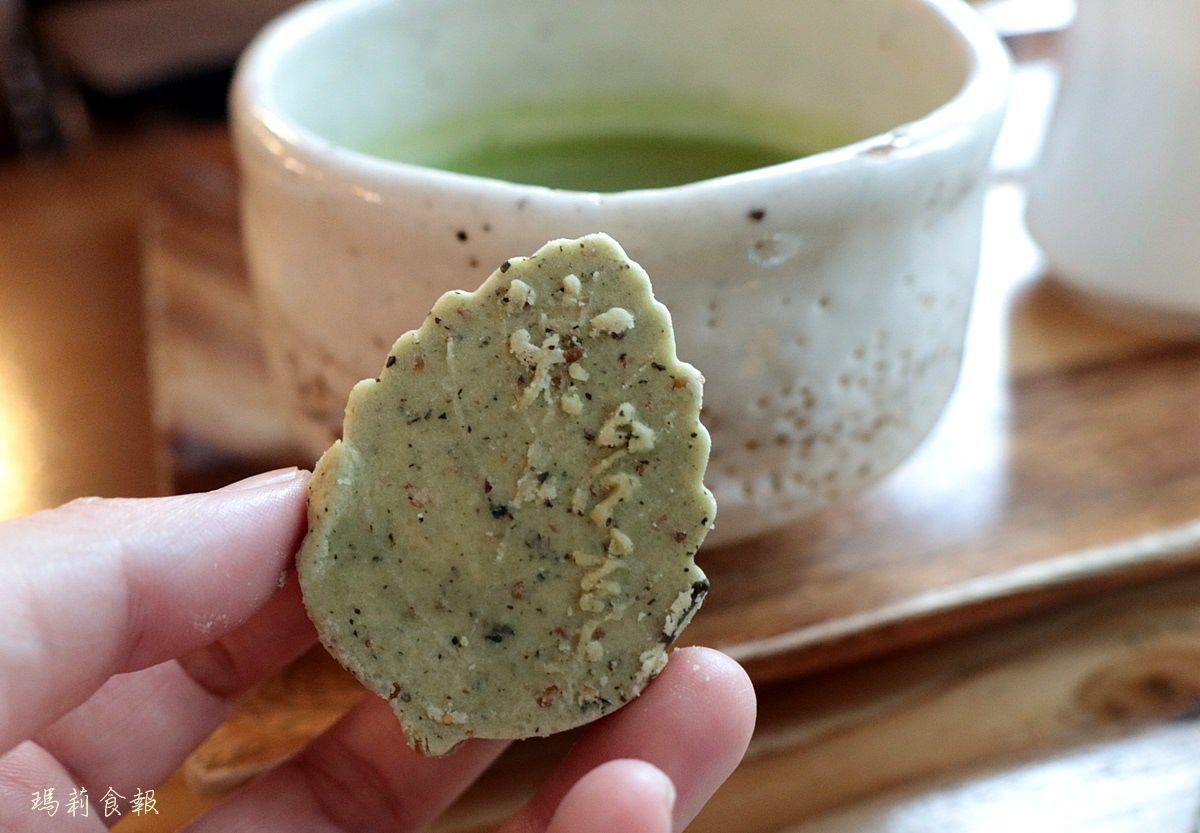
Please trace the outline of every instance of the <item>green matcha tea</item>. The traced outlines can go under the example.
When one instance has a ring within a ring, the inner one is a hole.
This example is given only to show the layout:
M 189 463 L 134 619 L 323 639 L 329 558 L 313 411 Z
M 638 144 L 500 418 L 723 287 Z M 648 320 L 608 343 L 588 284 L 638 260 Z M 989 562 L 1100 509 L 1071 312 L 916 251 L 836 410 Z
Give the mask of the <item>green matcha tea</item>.
M 567 102 L 541 102 L 452 118 L 393 133 L 363 144 L 362 150 L 377 156 L 461 173 L 563 189 L 607 192 L 678 185 L 782 163 L 859 139 L 850 129 L 788 111 L 716 101 L 682 101 L 665 97 L 657 99 L 586 99 Z
M 649 134 L 614 134 L 594 136 L 564 136 L 524 142 L 485 144 L 446 158 L 438 166 L 457 172 L 566 189 L 592 191 L 610 191 L 669 186 L 715 177 L 788 161 L 797 155 L 785 149 L 729 139 Z

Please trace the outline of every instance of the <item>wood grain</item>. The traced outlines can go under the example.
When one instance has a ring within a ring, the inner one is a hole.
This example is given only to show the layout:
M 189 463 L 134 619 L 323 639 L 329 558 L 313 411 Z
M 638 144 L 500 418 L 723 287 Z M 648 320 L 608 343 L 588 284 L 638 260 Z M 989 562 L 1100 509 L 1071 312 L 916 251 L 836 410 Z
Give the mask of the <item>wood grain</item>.
M 1134 732 L 1193 712 L 1200 704 L 1200 578 L 1138 590 L 1128 590 L 1068 611 L 993 627 L 916 651 L 904 652 L 863 665 L 765 689 L 760 694 L 760 722 L 745 762 L 690 829 L 695 832 L 736 830 L 742 833 L 768 833 L 812 821 L 894 789 L 936 789 L 949 772 L 958 777 L 999 767 L 1010 768 Z M 551 761 L 539 768 L 528 764 L 490 774 L 438 829 L 451 833 L 485 831 L 522 798 L 512 795 L 514 777 L 527 791 Z M 1036 816 L 1036 810 L 1014 795 L 1009 812 Z M 946 829 L 922 821 L 913 830 Z
M 783 833 L 987 833 L 1145 833 L 1195 833 L 1200 809 L 1200 760 L 1195 753 L 1200 741 L 1200 723 L 1189 721 L 1156 727 L 1123 739 L 1099 743 L 1041 760 L 995 770 L 960 779 L 946 779 L 893 791 L 787 828 Z
M 735 830 L 746 833 L 851 831 L 1085 830 L 1095 816 L 1085 807 L 1054 803 L 1062 828 L 1051 828 L 1041 816 L 1046 793 L 1014 791 L 1012 787 L 1046 777 L 1071 784 L 1148 746 L 1175 772 L 1175 787 L 1157 808 L 1140 807 L 1147 794 L 1116 791 L 1107 801 L 1116 818 L 1135 812 L 1176 819 L 1194 812 L 1200 790 L 1200 767 L 1194 754 L 1200 726 L 1192 717 L 1200 706 L 1200 576 L 1129 588 L 1059 611 L 997 625 L 850 667 L 760 689 L 759 725 L 745 761 L 692 826 L 693 833 Z M 570 744 L 571 734 L 515 744 L 436 827 L 441 833 L 479 833 L 490 830 L 532 791 Z M 339 674 L 323 655 L 310 656 L 301 695 L 290 701 L 281 688 L 272 689 L 271 698 L 294 725 L 316 730 L 329 717 L 329 675 Z M 230 725 L 239 724 L 238 736 L 276 745 L 281 735 L 271 727 L 255 725 L 262 706 L 243 705 Z M 1009 827 L 979 826 L 982 808 L 953 802 L 965 794 L 975 803 L 1004 801 L 1004 819 L 1029 821 Z M 1157 830 L 1185 833 L 1185 827 L 1119 826 L 1114 820 L 1111 830 Z M 906 807 L 911 827 L 882 822 Z M 936 815 L 921 815 L 926 801 L 943 801 Z M 1148 740 L 1164 733 L 1173 740 L 1161 745 Z M 1155 728 L 1179 719 L 1174 732 Z M 242 777 L 254 774 L 242 757 Z M 878 824 L 853 827 L 867 818 Z
M 779 829 L 893 788 L 1006 763 L 1034 760 L 1191 714 L 1200 703 L 1200 578 L 1121 592 L 1056 613 L 986 629 L 917 651 L 903 652 L 869 664 L 780 687 L 764 698 L 760 730 L 735 789 L 741 802 L 789 808 L 768 824 L 742 826 L 747 833 Z M 730 823 L 738 808 L 716 805 L 711 813 Z M 800 797 L 786 792 L 794 784 L 818 785 Z

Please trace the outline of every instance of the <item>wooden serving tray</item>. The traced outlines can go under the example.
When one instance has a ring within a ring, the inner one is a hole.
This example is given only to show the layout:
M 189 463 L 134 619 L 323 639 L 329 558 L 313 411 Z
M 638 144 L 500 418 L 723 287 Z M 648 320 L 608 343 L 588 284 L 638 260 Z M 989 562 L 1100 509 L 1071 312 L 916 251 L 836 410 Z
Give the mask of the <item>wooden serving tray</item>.
M 997 181 L 987 205 L 981 277 L 959 386 L 939 424 L 910 460 L 869 493 L 748 544 L 701 552 L 699 561 L 711 579 L 712 591 L 685 640 L 720 647 L 743 663 L 758 683 L 829 668 L 1134 583 L 1200 569 L 1200 346 L 1160 341 L 1088 318 L 1047 276 L 1021 221 L 1023 193 L 1015 181 Z M 237 232 L 235 175 L 225 137 L 216 134 L 189 142 L 188 153 L 161 164 L 145 235 L 148 320 L 159 426 L 170 442 L 174 489 L 194 488 L 277 462 L 311 464 L 291 453 L 264 391 L 264 373 Z M 356 684 L 323 659 L 310 657 L 306 671 L 271 682 L 243 725 L 253 725 L 290 697 L 301 697 L 307 718 L 273 739 L 258 760 L 276 759 L 335 718 L 353 697 Z M 248 760 L 227 771 L 221 761 L 229 746 L 218 740 L 193 758 L 193 772 L 210 787 L 237 781 Z

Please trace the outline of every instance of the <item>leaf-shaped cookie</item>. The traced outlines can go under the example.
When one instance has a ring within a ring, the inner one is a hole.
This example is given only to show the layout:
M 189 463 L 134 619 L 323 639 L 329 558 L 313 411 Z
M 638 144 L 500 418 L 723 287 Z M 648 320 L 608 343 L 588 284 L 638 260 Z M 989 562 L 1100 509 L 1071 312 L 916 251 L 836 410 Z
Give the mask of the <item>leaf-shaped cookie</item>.
M 296 559 L 306 606 L 326 647 L 369 688 L 389 700 L 416 749 L 443 754 L 468 737 L 515 738 L 550 734 L 593 720 L 637 696 L 666 663 L 666 650 L 696 611 L 709 586 L 693 557 L 714 520 L 715 503 L 702 482 L 710 440 L 699 420 L 702 376 L 677 358 L 668 310 L 654 300 L 648 277 L 609 236 L 599 235 L 550 242 L 531 257 L 509 260 L 476 291 L 443 295 L 421 327 L 397 340 L 379 377 L 356 384 L 347 404 L 343 436 L 318 461 L 310 490 L 308 534 Z

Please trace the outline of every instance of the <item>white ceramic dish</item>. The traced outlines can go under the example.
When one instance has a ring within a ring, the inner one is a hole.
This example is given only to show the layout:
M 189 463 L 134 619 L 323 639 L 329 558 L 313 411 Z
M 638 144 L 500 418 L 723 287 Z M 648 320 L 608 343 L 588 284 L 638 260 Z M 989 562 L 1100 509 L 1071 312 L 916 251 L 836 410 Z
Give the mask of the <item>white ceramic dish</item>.
M 264 31 L 241 61 L 233 98 L 235 137 L 244 175 L 243 220 L 268 353 L 298 437 L 315 456 L 339 429 L 346 393 L 357 379 L 377 373 L 387 347 L 448 289 L 477 286 L 504 258 L 531 253 L 548 239 L 608 231 L 647 269 L 674 318 L 680 355 L 707 375 L 705 419 L 714 440 L 708 479 L 721 507 L 712 543 L 730 542 L 776 527 L 868 486 L 900 462 L 932 427 L 954 385 L 976 272 L 986 171 L 1007 93 L 1008 57 L 987 26 L 957 0 L 764 0 L 748 5 L 709 0 L 535 0 L 515 5 L 482 0 L 323 0 L 293 10 Z M 728 97 L 817 114 L 853 128 L 862 139 L 840 148 L 762 169 L 675 187 L 602 194 L 556 190 L 456 174 L 376 158 L 348 148 L 390 127 L 542 96 L 646 91 Z

